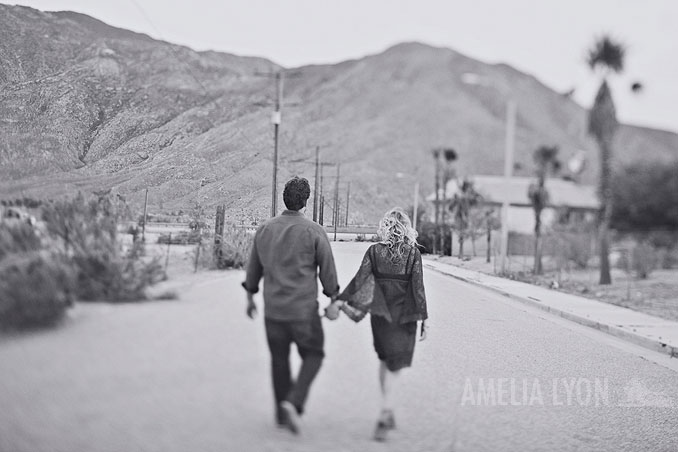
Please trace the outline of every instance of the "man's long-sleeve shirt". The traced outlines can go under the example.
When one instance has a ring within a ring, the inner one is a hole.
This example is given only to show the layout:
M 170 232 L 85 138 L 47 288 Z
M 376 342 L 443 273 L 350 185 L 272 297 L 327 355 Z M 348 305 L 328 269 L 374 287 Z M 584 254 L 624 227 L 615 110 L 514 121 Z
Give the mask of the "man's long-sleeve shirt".
M 339 290 L 335 265 L 329 241 L 325 230 L 319 225 L 307 219 L 299 212 L 287 210 L 280 215 L 266 222 L 257 230 L 250 258 L 247 267 L 246 278 L 242 285 L 248 292 L 257 293 L 259 282 L 264 277 L 264 311 L 267 318 L 286 321 L 299 320 L 307 320 L 318 311 L 317 294 L 318 290 L 317 281 L 319 275 L 323 288 L 323 293 L 329 297 L 337 294 Z

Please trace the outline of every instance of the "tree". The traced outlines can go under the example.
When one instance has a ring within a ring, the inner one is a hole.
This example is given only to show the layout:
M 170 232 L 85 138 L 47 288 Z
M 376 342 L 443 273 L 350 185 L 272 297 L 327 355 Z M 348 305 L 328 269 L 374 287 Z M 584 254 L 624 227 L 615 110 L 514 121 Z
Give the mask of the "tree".
M 609 256 L 609 232 L 613 200 L 611 183 L 612 173 L 612 148 L 613 140 L 618 124 L 616 117 L 616 111 L 611 92 L 607 82 L 608 77 L 613 73 L 619 73 L 623 71 L 626 50 L 624 45 L 613 40 L 608 36 L 603 36 L 594 42 L 593 46 L 588 52 L 587 63 L 592 71 L 601 71 L 601 84 L 589 113 L 588 132 L 593 136 L 597 143 L 600 155 L 600 173 L 599 182 L 600 212 L 599 230 L 598 234 L 600 257 L 600 284 L 611 284 Z
M 613 204 L 611 225 L 614 229 L 631 233 L 646 233 L 650 231 L 678 231 L 678 161 L 671 162 L 655 161 L 638 161 L 625 167 L 615 174 L 612 180 Z
M 436 194 L 435 203 L 436 207 L 435 214 L 435 221 L 437 228 L 437 235 L 439 239 L 439 247 L 441 255 L 445 255 L 445 244 L 447 240 L 447 234 L 445 230 L 446 221 L 445 216 L 446 196 L 447 184 L 450 179 L 454 177 L 455 171 L 453 164 L 458 158 L 457 152 L 451 148 L 435 148 L 432 152 L 435 162 L 435 186 Z M 442 200 L 440 200 L 440 194 L 442 194 Z M 441 166 L 441 161 L 445 165 Z
M 541 216 L 542 211 L 549 204 L 549 193 L 545 186 L 546 179 L 550 174 L 554 174 L 558 172 L 560 168 L 560 163 L 557 158 L 558 150 L 558 146 L 541 146 L 534 151 L 533 157 L 536 168 L 536 181 L 530 184 L 528 188 L 528 196 L 531 202 L 535 216 L 534 241 L 534 273 L 539 274 L 543 273 L 542 260 L 541 231 L 542 227 Z
M 484 214 L 484 219 L 483 223 L 485 228 L 487 241 L 486 258 L 486 262 L 489 263 L 491 262 L 491 253 L 492 231 L 501 228 L 501 223 L 495 212 L 494 208 L 490 207 L 485 209 Z
M 464 179 L 461 183 L 451 202 L 450 209 L 453 213 L 458 234 L 459 248 L 459 258 L 461 259 L 464 254 L 463 249 L 465 236 L 467 235 L 467 231 L 469 224 L 470 210 L 480 204 L 482 200 L 482 196 L 475 190 L 474 183 L 470 180 Z

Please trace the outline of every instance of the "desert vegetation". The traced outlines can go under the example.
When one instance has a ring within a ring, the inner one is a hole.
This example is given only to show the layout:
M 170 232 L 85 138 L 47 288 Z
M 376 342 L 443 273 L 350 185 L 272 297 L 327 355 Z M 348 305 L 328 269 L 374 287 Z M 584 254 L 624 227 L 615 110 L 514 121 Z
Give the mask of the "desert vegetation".
M 137 240 L 130 246 L 124 245 L 118 230 L 120 222 L 130 217 L 125 203 L 108 195 L 86 197 L 80 194 L 74 198 L 43 203 L 40 209 L 40 219 L 36 222 L 15 218 L 4 219 L 0 224 L 0 322 L 5 326 L 29 326 L 57 321 L 74 300 L 120 302 L 146 299 L 145 288 L 165 278 L 158 258 L 146 258 L 143 243 Z

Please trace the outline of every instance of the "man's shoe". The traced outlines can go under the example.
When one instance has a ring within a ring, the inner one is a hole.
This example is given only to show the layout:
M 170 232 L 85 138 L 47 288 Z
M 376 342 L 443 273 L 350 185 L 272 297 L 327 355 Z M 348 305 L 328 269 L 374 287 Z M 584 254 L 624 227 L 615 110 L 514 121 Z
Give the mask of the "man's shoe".
M 390 429 L 389 428 L 387 424 L 381 420 L 380 419 L 377 423 L 373 437 L 375 441 L 382 442 L 386 440 L 387 434 Z
M 300 421 L 299 416 L 296 409 L 292 403 L 288 401 L 283 401 L 280 405 L 281 410 L 284 423 L 284 427 L 297 436 L 300 432 Z
M 381 419 L 385 424 L 386 428 L 390 430 L 395 429 L 396 427 L 395 419 L 394 414 L 392 410 L 383 410 L 382 413 Z

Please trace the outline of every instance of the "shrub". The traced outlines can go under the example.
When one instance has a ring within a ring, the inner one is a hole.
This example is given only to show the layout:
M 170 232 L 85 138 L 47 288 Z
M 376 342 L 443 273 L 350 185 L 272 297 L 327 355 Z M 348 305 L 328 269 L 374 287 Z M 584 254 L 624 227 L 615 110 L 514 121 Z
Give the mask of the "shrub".
M 417 224 L 417 228 L 418 236 L 417 241 L 423 248 L 422 253 L 432 253 L 434 249 L 440 244 L 436 242 L 436 247 L 434 247 L 434 240 L 441 240 L 437 238 L 435 222 L 423 221 Z M 449 225 L 445 225 L 442 229 L 445 234 L 444 245 L 444 255 L 451 255 L 451 237 Z
M 55 238 L 63 243 L 63 250 L 76 271 L 77 277 L 77 298 L 83 300 L 120 301 L 142 300 L 146 298 L 144 291 L 146 287 L 165 278 L 158 258 L 149 261 L 144 258 L 143 244 L 137 241 L 128 254 L 123 253 L 118 237 L 117 224 L 130 216 L 127 206 L 120 201 L 114 202 L 110 196 L 103 196 L 86 199 L 80 193 L 75 199 L 55 202 L 44 207 L 43 216 L 48 230 Z
M 591 235 L 582 232 L 562 230 L 555 230 L 551 235 L 553 239 L 554 248 L 553 252 L 560 268 L 564 267 L 570 262 L 574 263 L 578 269 L 586 269 L 592 256 Z
M 164 272 L 159 258 L 155 258 L 149 262 L 145 262 L 138 256 L 122 256 L 102 253 L 101 254 L 89 253 L 91 254 L 74 256 L 73 260 L 77 271 L 77 297 L 86 301 L 101 301 L 124 302 L 146 300 L 145 288 L 164 279 Z
M 203 234 L 195 231 L 180 231 L 175 233 L 168 233 L 159 235 L 157 242 L 159 244 L 169 244 L 167 243 L 184 245 L 189 244 L 197 244 L 201 243 Z
M 632 250 L 632 267 L 637 277 L 641 279 L 647 279 L 654 268 L 655 268 L 657 259 L 656 260 L 655 250 L 652 246 L 644 242 L 636 244 Z
M 220 269 L 231 268 L 241 268 L 245 267 L 250 255 L 254 237 L 244 229 L 239 229 L 234 227 L 224 228 L 223 236 L 220 244 L 214 246 L 212 249 L 215 260 L 215 267 Z
M 73 271 L 60 257 L 44 252 L 33 251 L 12 254 L 4 257 L 0 263 L 0 324 L 4 327 L 27 327 L 44 325 L 53 323 L 62 317 L 68 307 L 72 305 L 73 299 Z
M 0 221 L 0 261 L 10 254 L 28 252 L 40 250 L 42 246 L 41 240 L 33 226 L 22 221 L 10 220 Z
M 617 266 L 629 272 L 633 272 L 638 279 L 647 279 L 651 273 L 656 268 L 658 261 L 658 257 L 657 250 L 648 243 L 644 241 L 640 241 L 625 250 L 620 256 Z

